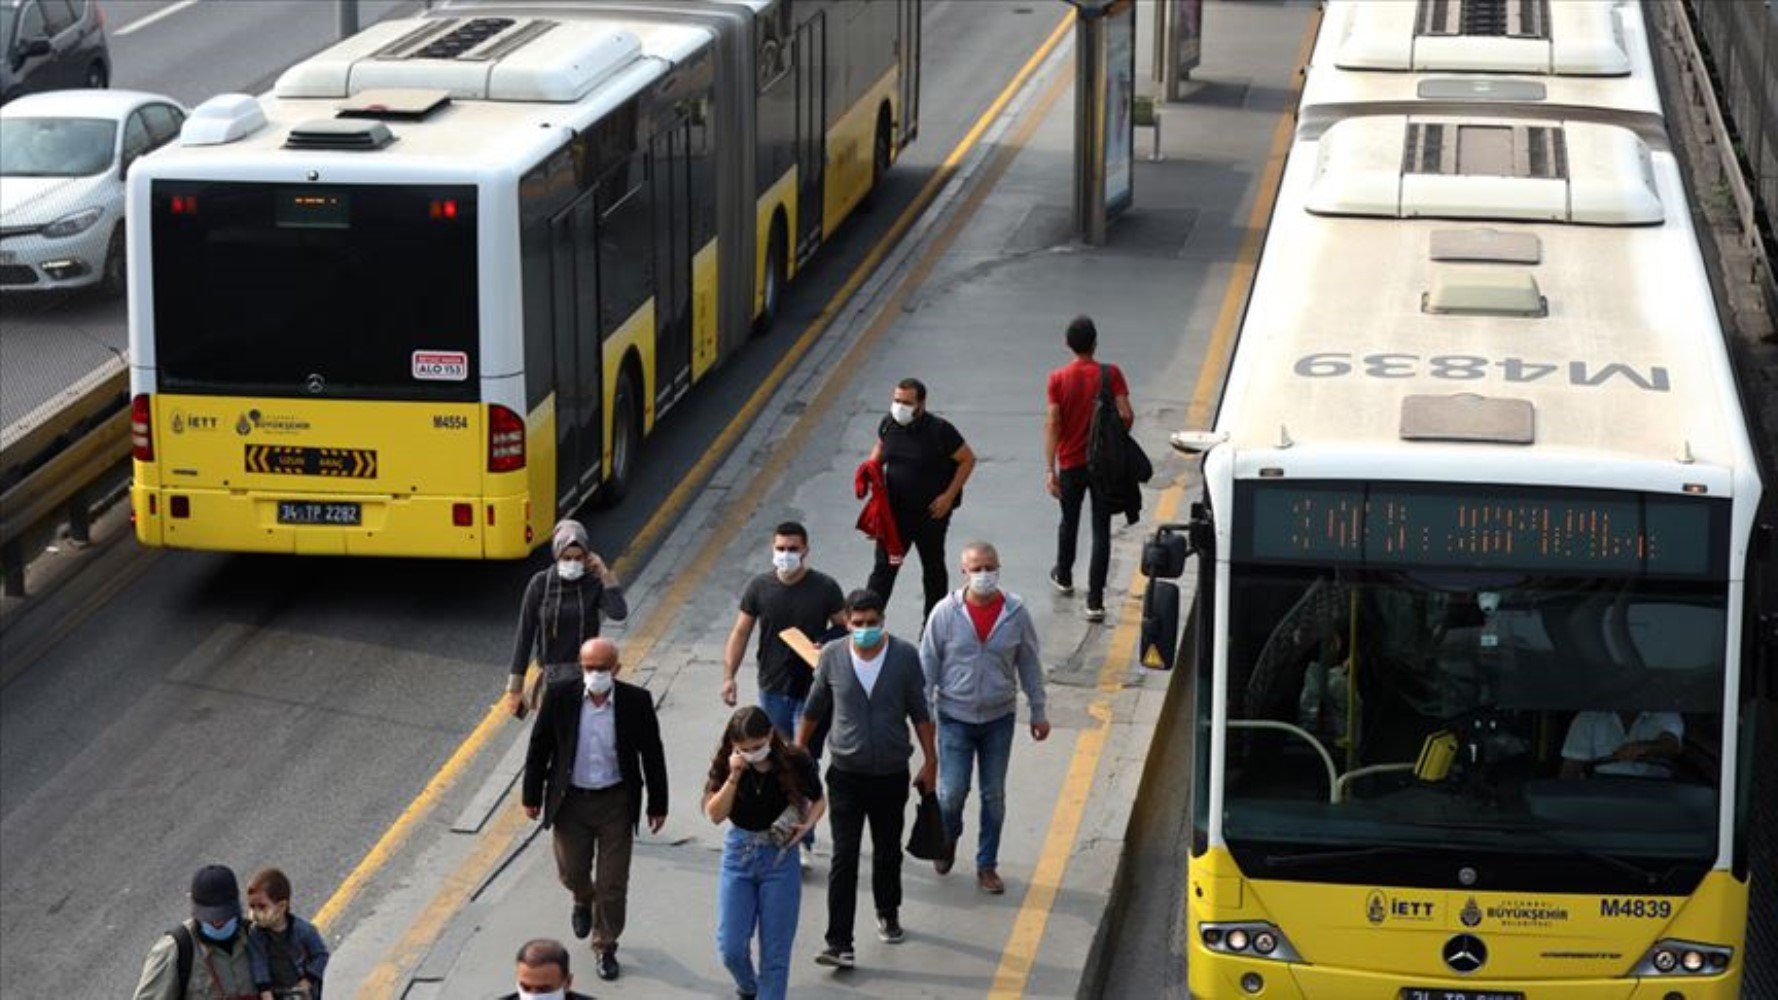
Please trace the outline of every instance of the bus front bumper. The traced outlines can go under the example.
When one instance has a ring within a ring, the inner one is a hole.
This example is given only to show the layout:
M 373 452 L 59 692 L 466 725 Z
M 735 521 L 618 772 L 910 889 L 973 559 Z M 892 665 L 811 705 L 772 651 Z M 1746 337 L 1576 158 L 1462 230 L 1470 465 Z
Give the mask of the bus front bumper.
M 1264 1000 L 1401 1000 L 1421 996 L 1483 1000 L 1517 996 L 1527 1000 L 1736 1000 L 1740 995 L 1739 965 L 1717 975 L 1595 979 L 1464 979 L 1380 974 L 1355 969 L 1239 958 L 1192 949 L 1189 979 L 1191 996 L 1205 1000 L 1252 997 Z
M 520 559 L 534 547 L 527 521 L 529 505 L 526 495 L 506 497 L 286 493 L 273 498 L 226 490 L 184 489 L 136 485 L 130 491 L 137 539 L 143 546 L 198 550 L 291 554 L 472 559 Z M 286 502 L 357 506 L 358 524 L 287 524 L 279 521 L 279 506 Z

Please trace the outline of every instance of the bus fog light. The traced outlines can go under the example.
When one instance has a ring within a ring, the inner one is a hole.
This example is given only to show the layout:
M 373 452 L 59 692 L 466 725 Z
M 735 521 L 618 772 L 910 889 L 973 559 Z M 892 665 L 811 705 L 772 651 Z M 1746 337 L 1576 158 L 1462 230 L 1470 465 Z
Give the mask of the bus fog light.
M 1270 931 L 1260 931 L 1252 937 L 1252 946 L 1254 951 L 1263 955 L 1270 955 L 1277 949 L 1277 936 Z
M 474 513 L 472 505 L 467 503 L 455 503 L 452 507 L 452 517 L 453 525 L 459 527 L 469 527 L 474 525 Z
M 1228 948 L 1233 951 L 1244 951 L 1248 946 L 1250 938 L 1246 930 L 1238 928 L 1229 931 L 1226 938 Z
M 1241 977 L 1240 983 L 1243 990 L 1250 994 L 1259 994 L 1264 988 L 1264 980 L 1258 973 L 1248 972 Z
M 1205 944 L 1209 946 L 1214 947 L 1221 944 L 1224 936 L 1223 932 L 1220 928 L 1212 927 L 1207 927 L 1202 932 L 1202 939 Z
M 188 518 L 190 514 L 189 497 L 182 495 L 175 495 L 170 498 L 169 511 L 171 517 L 178 519 Z
M 1688 972 L 1698 972 L 1702 970 L 1705 964 L 1705 959 L 1702 953 L 1694 950 L 1688 950 L 1681 956 L 1680 965 Z

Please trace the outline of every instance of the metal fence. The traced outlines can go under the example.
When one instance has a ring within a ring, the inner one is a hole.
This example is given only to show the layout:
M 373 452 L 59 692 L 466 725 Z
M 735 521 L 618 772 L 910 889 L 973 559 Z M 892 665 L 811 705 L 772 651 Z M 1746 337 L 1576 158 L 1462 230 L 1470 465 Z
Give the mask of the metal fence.
M 1767 0 L 1685 0 L 1685 5 L 1711 73 L 1719 99 L 1749 185 L 1755 196 L 1760 236 L 1769 255 L 1778 229 L 1778 10 Z

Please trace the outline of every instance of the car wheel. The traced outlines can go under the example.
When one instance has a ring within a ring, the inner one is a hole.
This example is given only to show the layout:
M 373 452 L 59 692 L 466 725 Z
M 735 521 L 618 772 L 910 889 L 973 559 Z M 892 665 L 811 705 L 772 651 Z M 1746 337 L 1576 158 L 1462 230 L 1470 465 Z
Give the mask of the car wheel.
M 95 61 L 87 71 L 85 84 L 88 89 L 105 89 L 108 85 L 108 73 L 104 63 Z
M 120 221 L 114 229 L 107 246 L 106 257 L 102 265 L 102 273 L 98 288 L 103 296 L 110 298 L 122 297 L 127 289 L 127 266 L 125 234 L 123 225 Z
M 635 462 L 642 442 L 640 392 L 632 366 L 626 365 L 618 381 L 614 394 L 612 418 L 613 422 L 611 453 L 609 457 L 610 476 L 604 482 L 598 494 L 599 506 L 608 508 L 616 505 L 623 499 L 633 482 Z

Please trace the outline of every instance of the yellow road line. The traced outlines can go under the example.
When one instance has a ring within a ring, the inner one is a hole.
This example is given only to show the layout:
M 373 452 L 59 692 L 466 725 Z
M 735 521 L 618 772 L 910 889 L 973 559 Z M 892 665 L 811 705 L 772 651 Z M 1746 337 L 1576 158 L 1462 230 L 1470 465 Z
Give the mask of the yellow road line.
M 1016 1000 L 1023 995 L 1074 845 L 1114 716 L 1110 699 L 1120 690 L 1119 676 L 1135 655 L 1141 620 L 1141 601 L 1148 580 L 1139 571 L 1135 572 L 1098 676 L 1097 695 L 1087 708 L 1096 725 L 1080 733 L 1033 874 L 988 994 L 991 1000 Z M 1293 132 L 1294 110 L 1302 80 L 1299 75 L 1275 127 L 1244 238 L 1230 276 L 1188 410 L 1187 427 L 1201 428 L 1219 391 L 1229 363 L 1232 345 L 1254 277 L 1267 223 L 1272 211 Z M 1184 492 L 1184 479 L 1172 483 L 1156 502 L 1155 523 L 1172 520 Z M 1294 65 L 1305 66 L 1321 19 L 1318 14 L 1312 16 Z
M 655 512 L 630 540 L 626 555 L 613 565 L 614 572 L 627 576 L 639 559 L 699 492 L 738 439 L 856 291 L 872 275 L 954 173 L 982 135 L 1045 58 L 1062 41 L 1075 18 L 1070 10 L 965 134 L 920 191 L 783 356 Z
M 624 567 L 663 529 L 675 504 L 684 505 L 717 457 L 723 454 L 808 347 L 885 257 L 1033 72 L 1064 38 L 1074 19 L 1070 11 L 953 149 L 935 175 L 843 285 L 658 512 L 633 539 L 627 553 L 613 568 Z M 518 829 L 511 817 L 523 814 L 513 805 L 482 835 L 471 853 L 448 878 L 427 909 L 369 973 L 357 996 L 363 1000 L 395 997 L 405 975 L 424 955 L 474 888 L 497 861 Z M 1065 88 L 1055 84 L 1015 137 L 997 151 L 974 189 L 865 332 L 834 370 L 842 373 L 855 366 L 899 313 L 900 305 L 924 279 Z M 322 908 L 316 922 L 336 916 L 379 868 L 497 728 L 504 710 L 497 705 Z M 830 378 L 725 514 L 713 538 L 730 539 L 740 531 L 775 478 L 831 406 L 845 380 Z M 661 596 L 648 620 L 624 640 L 624 660 L 632 665 L 643 661 L 726 546 L 719 543 L 707 545 Z
M 502 727 L 502 722 L 509 717 L 501 703 L 490 707 L 479 724 L 459 746 L 336 889 L 312 919 L 324 931 L 337 918 L 362 890 L 367 882 L 383 867 L 442 796 L 454 784 L 477 754 Z

